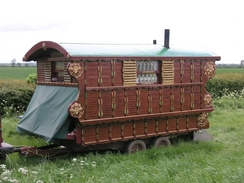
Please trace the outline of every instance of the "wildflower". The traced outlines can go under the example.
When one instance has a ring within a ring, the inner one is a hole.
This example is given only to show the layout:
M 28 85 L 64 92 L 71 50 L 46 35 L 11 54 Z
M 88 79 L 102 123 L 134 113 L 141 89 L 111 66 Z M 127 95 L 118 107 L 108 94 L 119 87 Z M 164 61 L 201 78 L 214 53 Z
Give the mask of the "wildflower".
M 36 175 L 37 174 L 39 173 L 35 171 L 32 171 L 31 173 Z
M 84 161 L 82 159 L 80 162 L 81 167 L 83 164 L 84 166 Z
M 19 167 L 18 172 L 20 172 L 24 175 L 27 175 L 28 171 L 28 170 L 24 168 L 20 168 Z
M 0 169 L 6 169 L 6 165 L 4 164 L 0 164 Z
M 35 183 L 43 183 L 43 181 L 39 180 Z
M 72 161 L 75 162 L 78 160 L 75 158 L 73 158 Z
M 19 181 L 15 179 L 9 179 L 8 182 L 14 183 L 18 183 Z
M 73 174 L 71 174 L 70 177 L 71 180 L 73 178 Z
M 96 162 L 93 161 L 92 163 L 92 167 L 96 167 Z
M 7 176 L 11 174 L 12 173 L 8 170 L 5 170 L 2 174 L 2 176 Z

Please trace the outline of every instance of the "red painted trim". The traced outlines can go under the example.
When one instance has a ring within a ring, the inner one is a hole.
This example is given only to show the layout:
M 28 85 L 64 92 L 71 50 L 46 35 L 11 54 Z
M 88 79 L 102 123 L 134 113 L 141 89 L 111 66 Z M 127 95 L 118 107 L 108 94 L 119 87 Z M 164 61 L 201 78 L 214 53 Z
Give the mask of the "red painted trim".
M 50 41 L 42 41 L 36 44 L 27 52 L 23 58 L 23 61 L 32 61 L 29 58 L 37 51 L 41 49 L 44 51 L 46 51 L 43 48 L 43 43 L 45 43 L 45 49 L 51 48 L 55 49 L 61 53 L 66 57 L 68 54 L 68 53 L 62 46 L 57 43 Z

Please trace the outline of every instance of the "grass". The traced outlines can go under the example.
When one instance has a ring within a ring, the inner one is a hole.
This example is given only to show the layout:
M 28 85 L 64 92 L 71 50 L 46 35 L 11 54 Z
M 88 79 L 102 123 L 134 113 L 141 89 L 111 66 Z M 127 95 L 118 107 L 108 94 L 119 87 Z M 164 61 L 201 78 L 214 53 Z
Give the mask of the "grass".
M 36 71 L 36 67 L 0 67 L 0 79 L 16 79 L 21 80 L 26 79 L 29 75 L 30 74 L 38 72 Z
M 216 71 L 217 74 L 234 73 L 237 74 L 244 73 L 244 68 L 217 68 Z
M 244 182 L 244 158 L 244 141 L 242 140 L 244 135 L 244 109 L 238 109 L 224 108 L 216 106 L 216 109 L 210 114 L 209 119 L 211 126 L 208 132 L 214 137 L 213 141 L 186 142 L 182 141 L 168 148 L 162 148 L 158 149 L 154 148 L 131 155 L 111 151 L 82 154 L 72 154 L 61 157 L 52 158 L 44 157 L 24 157 L 20 158 L 17 154 L 11 154 L 5 163 L 6 167 L 2 172 L 10 171 L 8 176 L 0 175 L 0 180 L 15 180 L 21 182 L 48 182 L 118 182 L 129 183 L 140 182 L 144 183 L 165 182 L 228 182 Z M 5 141 L 15 145 L 41 145 L 34 138 L 20 135 L 14 130 L 19 120 L 15 117 L 8 117 L 3 119 L 3 130 Z M 214 102 L 218 105 L 220 103 Z

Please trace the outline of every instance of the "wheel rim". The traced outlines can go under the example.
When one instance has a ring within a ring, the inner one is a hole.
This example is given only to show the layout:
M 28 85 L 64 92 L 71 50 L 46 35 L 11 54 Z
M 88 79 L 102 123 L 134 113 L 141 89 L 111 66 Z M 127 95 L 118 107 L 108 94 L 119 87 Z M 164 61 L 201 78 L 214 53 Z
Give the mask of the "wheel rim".
M 139 144 L 135 144 L 131 149 L 132 154 L 133 153 L 143 150 L 142 146 Z

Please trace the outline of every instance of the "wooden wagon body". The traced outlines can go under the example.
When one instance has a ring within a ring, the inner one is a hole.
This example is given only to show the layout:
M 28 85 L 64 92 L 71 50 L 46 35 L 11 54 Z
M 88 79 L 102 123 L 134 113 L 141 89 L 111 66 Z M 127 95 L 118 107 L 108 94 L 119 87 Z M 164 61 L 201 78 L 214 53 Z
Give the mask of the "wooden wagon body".
M 33 46 L 26 54 L 23 61 L 37 61 L 37 88 L 42 86 L 37 104 L 45 98 L 50 101 L 54 96 L 50 97 L 54 88 L 60 88 L 65 90 L 74 89 L 64 94 L 74 94 L 73 98 L 65 99 L 61 92 L 56 100 L 42 108 L 43 112 L 40 116 L 35 115 L 36 122 L 32 116 L 26 124 L 24 117 L 16 129 L 21 133 L 45 137 L 45 132 L 52 128 L 52 125 L 60 122 L 54 121 L 61 114 L 66 114 L 62 119 L 61 127 L 56 127 L 50 131 L 58 131 L 59 135 L 48 138 L 48 141 L 56 143 L 75 149 L 105 147 L 120 148 L 126 147 L 124 142 L 131 142 L 139 139 L 148 144 L 159 136 L 168 137 L 173 135 L 190 134 L 200 129 L 209 128 L 208 113 L 213 111 L 212 98 L 205 88 L 206 82 L 214 76 L 216 70 L 215 61 L 221 58 L 212 53 L 200 50 L 188 50 L 165 47 L 157 44 L 145 45 L 136 45 L 88 44 L 58 43 L 47 41 L 42 41 Z M 55 101 L 63 103 L 66 101 L 66 105 L 56 104 Z M 53 112 L 54 108 L 59 113 Z M 27 116 L 33 113 L 28 112 Z

